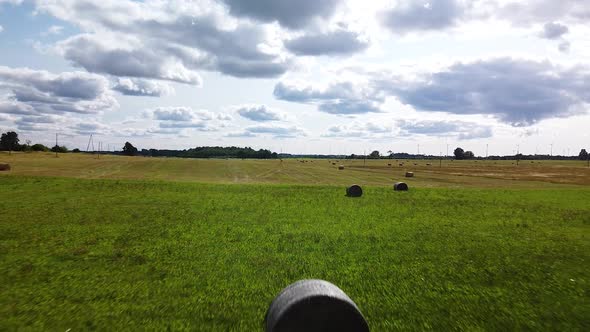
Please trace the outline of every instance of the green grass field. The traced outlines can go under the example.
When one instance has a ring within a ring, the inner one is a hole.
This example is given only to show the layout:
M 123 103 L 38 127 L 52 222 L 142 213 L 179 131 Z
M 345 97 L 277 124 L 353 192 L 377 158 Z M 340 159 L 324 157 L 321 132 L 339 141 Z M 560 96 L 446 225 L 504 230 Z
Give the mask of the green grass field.
M 437 171 L 431 165 L 411 165 L 416 174 L 409 192 L 394 192 L 390 186 L 406 167 L 390 168 L 381 161 L 349 166 L 342 172 L 326 161 L 307 162 L 284 161 L 281 172 L 277 161 L 199 160 L 111 157 L 95 159 L 87 155 L 61 155 L 59 159 L 46 154 L 0 155 L 0 162 L 10 162 L 14 169 L 0 176 L 0 330 L 223 330 L 260 331 L 267 306 L 282 288 L 301 278 L 327 279 L 342 288 L 359 306 L 373 331 L 404 330 L 590 330 L 590 285 L 588 264 L 590 257 L 590 191 L 584 163 L 550 162 L 516 167 L 508 163 L 486 165 L 462 163 L 444 166 Z M 354 181 L 365 186 L 362 198 L 345 198 L 343 185 Z M 558 174 L 566 179 L 555 180 L 546 174 Z

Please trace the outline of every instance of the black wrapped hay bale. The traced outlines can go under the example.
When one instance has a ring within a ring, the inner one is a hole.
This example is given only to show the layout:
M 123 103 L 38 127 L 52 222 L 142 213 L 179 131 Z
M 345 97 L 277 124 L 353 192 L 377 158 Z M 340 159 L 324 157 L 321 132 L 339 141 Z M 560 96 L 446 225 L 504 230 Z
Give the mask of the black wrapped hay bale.
M 300 280 L 284 288 L 270 305 L 265 317 L 265 331 L 269 332 L 292 331 L 304 331 L 308 332 L 323 331 L 340 331 L 345 332 L 350 331 L 369 332 L 368 325 L 355 303 L 338 287 L 324 280 Z
M 398 182 L 394 184 L 394 190 L 397 191 L 407 191 L 408 189 L 408 185 L 406 183 L 402 182 Z
M 0 171 L 7 171 L 11 170 L 11 168 L 10 164 L 6 163 L 0 163 Z
M 358 185 L 352 185 L 346 189 L 346 196 L 353 197 L 358 197 L 362 196 L 362 188 Z

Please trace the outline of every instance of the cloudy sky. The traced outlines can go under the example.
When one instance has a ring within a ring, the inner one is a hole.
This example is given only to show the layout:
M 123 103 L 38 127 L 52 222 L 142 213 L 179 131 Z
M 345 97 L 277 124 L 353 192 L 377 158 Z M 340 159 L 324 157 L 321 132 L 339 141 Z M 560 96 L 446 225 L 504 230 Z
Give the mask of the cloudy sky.
M 23 140 L 52 144 L 58 132 L 61 144 L 85 150 L 90 133 L 106 147 L 121 147 L 126 140 L 141 148 L 186 148 L 205 145 L 265 147 L 277 152 L 358 154 L 374 150 L 444 155 L 458 145 L 479 155 L 492 154 L 513 154 L 518 147 L 522 153 L 545 153 L 574 154 L 590 146 L 590 0 L 348 0 L 169 0 L 0 0 L 0 131 L 15 130 Z

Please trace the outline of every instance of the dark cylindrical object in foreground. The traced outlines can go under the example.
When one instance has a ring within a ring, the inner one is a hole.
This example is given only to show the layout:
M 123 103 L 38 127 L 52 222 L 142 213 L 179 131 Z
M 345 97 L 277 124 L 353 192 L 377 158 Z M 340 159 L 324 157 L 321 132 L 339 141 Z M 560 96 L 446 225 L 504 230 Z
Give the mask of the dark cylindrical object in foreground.
M 398 182 L 394 184 L 394 190 L 397 191 L 407 191 L 408 189 L 408 185 L 406 183 L 402 182 Z
M 346 196 L 353 197 L 358 197 L 362 196 L 362 189 L 358 184 L 357 186 L 356 184 L 351 186 L 346 189 Z
M 338 287 L 324 280 L 300 280 L 283 289 L 280 293 L 272 302 L 265 316 L 265 332 L 297 331 L 316 332 L 314 331 L 369 332 L 368 325 L 355 303 Z

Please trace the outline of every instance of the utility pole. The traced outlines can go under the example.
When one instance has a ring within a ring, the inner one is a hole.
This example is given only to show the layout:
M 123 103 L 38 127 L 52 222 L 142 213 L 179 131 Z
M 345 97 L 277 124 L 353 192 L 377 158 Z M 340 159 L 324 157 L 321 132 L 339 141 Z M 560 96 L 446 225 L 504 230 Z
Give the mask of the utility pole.
M 364 150 L 364 162 L 363 166 L 366 166 L 366 150 Z
M 553 143 L 551 143 L 550 146 L 551 147 L 550 152 L 550 156 L 552 157 Z
M 486 144 L 486 160 L 488 157 L 488 150 L 489 146 L 488 145 L 490 144 Z
M 448 153 L 449 148 L 449 144 L 446 144 L 446 156 L 448 159 L 448 156 L 449 154 L 448 155 L 449 151 Z
M 519 163 L 520 156 L 519 149 L 519 144 L 517 144 L 517 149 L 516 160 L 516 164 L 518 167 Z
M 56 142 L 55 149 L 56 149 L 55 153 L 55 157 L 58 157 L 58 152 L 59 148 L 58 143 L 58 133 L 56 133 Z

